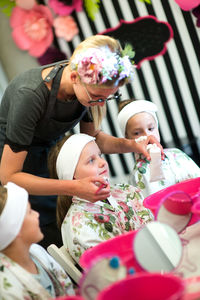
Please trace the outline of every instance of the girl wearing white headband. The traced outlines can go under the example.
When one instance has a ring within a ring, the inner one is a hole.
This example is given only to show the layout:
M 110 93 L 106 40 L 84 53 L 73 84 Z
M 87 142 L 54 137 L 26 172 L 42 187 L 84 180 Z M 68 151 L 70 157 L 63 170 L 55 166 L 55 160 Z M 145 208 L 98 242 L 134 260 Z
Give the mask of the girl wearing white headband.
M 74 294 L 71 281 L 61 267 L 57 264 L 53 258 L 49 256 L 43 248 L 35 243 L 39 242 L 44 237 L 39 226 L 39 215 L 36 211 L 32 210 L 28 201 L 28 194 L 26 190 L 10 182 L 4 187 L 0 186 L 0 299 L 10 299 L 23 300 L 33 299 L 44 300 L 67 294 Z
M 76 196 L 67 198 L 66 196 L 59 196 L 57 202 L 57 208 L 58 224 L 61 228 L 62 236 L 64 245 L 68 250 L 72 257 L 78 262 L 81 255 L 85 250 L 103 241 L 115 236 L 140 227 L 143 224 L 152 219 L 151 213 L 142 206 L 143 200 L 138 189 L 128 184 L 119 184 L 110 188 L 112 195 L 103 201 L 98 201 L 94 203 Z M 100 177 L 104 180 L 104 184 L 100 185 L 96 182 L 98 190 L 102 190 L 109 186 L 108 179 L 109 175 L 108 164 L 101 155 L 101 151 L 95 141 L 94 137 L 84 134 L 75 134 L 66 138 L 58 143 L 51 151 L 49 157 L 49 164 L 50 172 L 53 178 L 72 180 L 81 180 L 82 182 L 89 177 L 96 178 Z M 87 179 L 84 185 L 88 186 Z
M 167 149 L 164 149 L 165 159 L 156 163 L 157 167 L 154 171 L 158 173 L 153 175 L 155 176 L 152 183 L 151 168 L 151 163 L 141 154 L 135 154 L 135 164 L 131 173 L 129 182 L 141 189 L 144 197 L 145 197 L 166 187 L 187 179 L 198 177 L 200 176 L 200 169 L 185 153 L 178 149 L 174 148 Z M 118 121 L 123 135 L 129 139 L 134 139 L 138 141 L 152 135 L 160 142 L 160 136 L 158 126 L 158 121 L 156 113 L 157 111 L 157 106 L 152 102 L 145 100 L 127 100 L 120 102 L 119 107 Z

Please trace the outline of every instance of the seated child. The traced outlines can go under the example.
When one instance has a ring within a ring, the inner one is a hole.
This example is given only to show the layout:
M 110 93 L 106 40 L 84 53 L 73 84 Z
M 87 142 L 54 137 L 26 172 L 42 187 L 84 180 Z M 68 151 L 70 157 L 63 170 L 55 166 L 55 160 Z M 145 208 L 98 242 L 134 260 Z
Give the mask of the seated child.
M 120 234 L 139 228 L 140 226 L 153 218 L 151 212 L 147 209 L 143 207 L 143 199 L 139 191 L 139 189 L 127 184 L 120 184 L 110 188 L 111 192 L 111 196 L 107 199 L 93 203 L 87 200 L 76 197 L 59 196 L 57 202 L 57 210 L 58 224 L 61 228 L 63 243 L 75 261 L 79 262 L 79 258 L 85 250 L 96 245 L 101 242 Z M 97 186 L 97 190 L 108 186 L 107 179 L 109 175 L 108 165 L 106 161 L 101 157 L 101 153 L 99 148 L 95 142 L 95 138 L 85 134 L 76 134 L 65 138 L 57 143 L 55 147 L 50 151 L 48 164 L 50 171 L 51 177 L 63 180 L 82 179 L 89 176 L 93 176 L 95 182 L 95 176 L 102 176 L 105 181 L 105 186 Z
M 24 299 L 29 300 L 44 300 L 68 294 L 74 294 L 74 292 L 71 281 L 59 264 L 48 254 L 45 249 L 35 243 L 39 242 L 44 237 L 39 226 L 39 215 L 36 211 L 32 210 L 28 201 L 28 194 L 26 190 L 10 182 L 4 187 L 0 186 L 0 242 L 0 299 L 13 300 L 20 300 Z
M 198 177 L 200 176 L 200 169 L 193 161 L 193 160 L 180 150 L 175 148 L 170 148 L 168 149 L 164 149 L 165 159 L 160 162 L 160 168 L 156 167 L 154 171 L 158 173 L 158 178 L 151 181 L 151 169 L 150 162 L 141 154 L 135 154 L 135 164 L 129 180 L 130 183 L 140 188 L 144 197 L 144 198 L 164 188 L 187 179 Z M 123 135 L 129 139 L 137 139 L 144 138 L 147 136 L 152 135 L 156 137 L 159 142 L 160 140 L 160 136 L 158 126 L 158 120 L 156 115 L 157 107 L 154 103 L 144 100 L 127 100 L 120 102 L 119 107 L 118 121 Z

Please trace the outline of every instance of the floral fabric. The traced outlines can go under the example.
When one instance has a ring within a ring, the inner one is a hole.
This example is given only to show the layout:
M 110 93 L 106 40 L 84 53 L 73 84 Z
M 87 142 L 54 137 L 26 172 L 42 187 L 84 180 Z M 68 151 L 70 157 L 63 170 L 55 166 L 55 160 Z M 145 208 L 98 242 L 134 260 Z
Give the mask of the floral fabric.
M 78 198 L 74 198 L 71 206 L 63 222 L 61 230 L 62 230 L 62 236 L 64 245 L 74 259 L 78 262 L 80 257 L 85 250 L 113 237 L 138 228 L 143 224 L 153 219 L 151 212 L 147 209 L 143 207 L 143 198 L 139 189 L 127 184 L 119 184 L 111 188 L 111 196 L 105 202 L 101 201 L 94 203 Z
M 164 149 L 165 157 L 164 161 L 162 161 L 162 168 L 164 175 L 165 179 L 160 181 L 150 182 L 150 172 L 149 161 L 140 154 L 136 156 L 136 162 L 134 166 L 133 172 L 131 174 L 129 179 L 129 183 L 140 188 L 144 198 L 160 190 L 177 183 L 187 179 L 199 177 L 200 175 L 200 168 L 196 165 L 192 159 L 179 149 L 173 148 L 168 149 Z
M 36 300 L 40 300 L 51 299 L 50 295 L 34 277 L 34 276 L 12 260 L 2 253 L 0 253 L 0 300 Z M 35 259 L 39 258 L 39 262 L 43 265 L 45 270 L 47 270 L 48 274 L 53 282 L 56 293 L 56 296 L 59 296 L 67 294 L 74 294 L 74 292 L 71 281 L 59 264 L 40 246 L 35 244 L 30 247 L 30 255 L 35 257 Z

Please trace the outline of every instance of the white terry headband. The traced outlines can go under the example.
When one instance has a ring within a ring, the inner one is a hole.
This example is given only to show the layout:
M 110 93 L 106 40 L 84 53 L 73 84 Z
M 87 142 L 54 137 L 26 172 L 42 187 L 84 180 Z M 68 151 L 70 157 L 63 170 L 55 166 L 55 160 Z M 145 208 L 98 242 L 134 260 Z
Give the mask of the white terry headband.
M 95 140 L 95 138 L 86 134 L 80 134 L 82 133 L 78 134 L 75 134 L 68 138 L 64 144 L 63 145 L 58 155 L 56 163 L 56 167 L 58 178 L 62 180 L 72 180 L 74 175 L 75 170 L 80 157 L 82 151 L 86 144 L 90 142 Z
M 158 110 L 156 105 L 153 103 L 149 101 L 145 100 L 137 100 L 128 104 L 119 112 L 118 117 L 119 126 L 120 126 L 123 136 L 125 136 L 126 128 L 126 127 L 128 120 L 136 114 L 143 112 L 145 112 L 149 113 L 153 116 L 156 121 L 156 122 L 158 126 L 158 120 L 156 114 L 157 110 Z
M 22 226 L 27 208 L 28 200 L 28 194 L 26 190 L 22 188 L 11 182 L 8 182 L 5 188 L 7 188 L 7 200 L 4 208 L 1 215 L 0 216 L 0 251 L 6 248 L 17 236 Z

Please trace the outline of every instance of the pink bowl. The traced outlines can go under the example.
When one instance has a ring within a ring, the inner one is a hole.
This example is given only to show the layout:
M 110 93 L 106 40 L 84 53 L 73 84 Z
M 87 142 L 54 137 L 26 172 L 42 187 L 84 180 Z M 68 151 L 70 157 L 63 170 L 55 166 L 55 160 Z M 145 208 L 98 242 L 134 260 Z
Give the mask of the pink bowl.
M 62 296 L 64 297 L 60 297 L 54 298 L 57 300 L 83 300 L 85 299 L 80 296 Z
M 89 249 L 84 252 L 80 259 L 80 264 L 83 269 L 87 269 L 93 264 L 95 260 L 97 261 L 102 258 L 105 257 L 109 257 L 118 256 L 123 264 L 128 268 L 133 266 L 136 271 L 140 271 L 143 270 L 139 266 L 134 256 L 133 250 L 132 248 L 133 242 L 135 235 L 138 231 L 136 230 L 115 237 L 110 239 L 95 246 Z
M 98 295 L 97 300 L 109 300 L 113 299 L 118 300 L 125 300 L 123 299 L 132 300 L 130 299 L 139 300 L 179 300 L 183 299 L 184 290 L 185 288 L 184 281 L 180 278 L 168 273 L 168 274 L 161 275 L 160 273 L 142 273 L 132 276 L 128 276 L 127 278 L 120 281 L 116 282 L 110 286 L 105 289 Z
M 157 192 L 145 198 L 143 204 L 144 202 L 144 206 L 150 209 L 155 215 L 156 210 L 164 197 L 166 197 L 169 193 L 177 191 L 182 191 L 188 194 L 192 197 L 193 195 L 199 191 L 200 185 L 200 177 L 197 178 L 191 179 L 189 179 L 184 181 L 168 187 Z
M 189 195 L 184 192 L 180 191 L 175 191 L 170 194 L 163 199 L 164 202 L 163 203 L 164 207 L 170 212 L 174 214 L 183 215 L 187 214 L 191 212 L 192 205 L 193 203 Z M 162 205 L 162 201 L 160 204 Z
M 194 204 L 192 207 L 191 211 L 199 217 L 200 217 L 200 201 L 199 201 L 195 203 Z
M 177 191 L 181 191 L 186 193 L 191 197 L 193 198 L 193 202 L 198 201 L 198 197 L 195 198 L 194 195 L 198 193 L 200 188 L 200 177 L 196 177 L 198 178 L 189 179 L 176 184 L 168 187 L 153 194 L 145 198 L 143 203 L 145 207 L 149 208 L 151 210 L 155 217 L 157 216 L 157 212 L 164 198 L 165 198 L 170 194 L 173 192 Z M 193 214 L 190 221 L 187 225 L 191 225 L 199 221 L 199 217 L 197 215 Z M 189 202 L 188 205 L 190 205 Z

